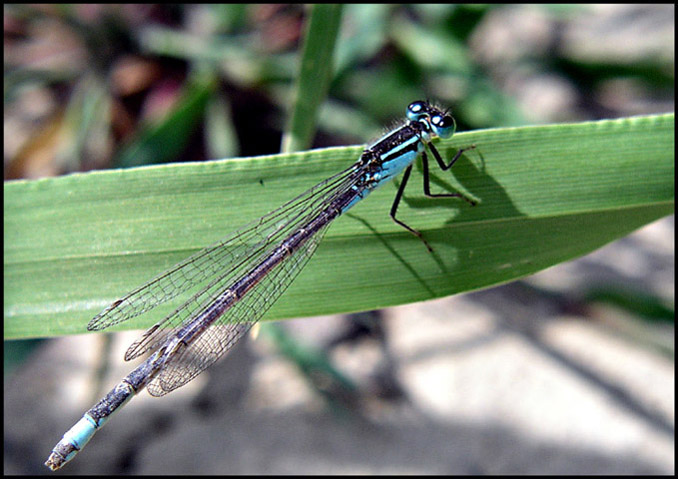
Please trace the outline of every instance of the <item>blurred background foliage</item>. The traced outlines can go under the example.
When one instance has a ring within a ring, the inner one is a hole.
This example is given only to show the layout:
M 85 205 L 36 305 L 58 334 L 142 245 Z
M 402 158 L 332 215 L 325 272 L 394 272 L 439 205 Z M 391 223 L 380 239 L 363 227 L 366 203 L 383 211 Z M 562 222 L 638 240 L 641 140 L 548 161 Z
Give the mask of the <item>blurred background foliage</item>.
M 4 96 L 4 179 L 41 177 L 95 169 L 278 153 L 298 69 L 299 51 L 310 6 L 299 5 L 5 5 Z M 345 5 L 336 49 L 335 70 L 328 98 L 321 111 L 314 147 L 363 143 L 378 136 L 389 122 L 401 118 L 406 105 L 415 99 L 429 98 L 451 107 L 461 130 L 540 123 L 606 118 L 673 111 L 674 79 L 673 22 L 661 22 L 673 7 L 454 5 L 380 5 Z
M 4 4 L 4 180 L 56 176 L 77 171 L 279 153 L 299 68 L 300 52 L 310 7 L 302 5 L 12 5 Z M 379 5 L 344 5 L 329 95 L 322 107 L 313 147 L 367 143 L 401 118 L 409 101 L 428 98 L 452 109 L 459 131 L 504 126 L 588 120 L 674 111 L 675 66 L 674 5 Z M 565 310 L 585 311 L 593 303 L 611 303 L 644 319 L 672 323 L 675 310 L 663 297 L 615 288 L 591 290 L 580 299 L 557 293 L 556 301 Z M 33 341 L 6 342 L 5 371 L 9 368 L 8 356 L 19 360 L 32 349 Z M 671 343 L 662 351 L 673 356 L 673 334 L 657 333 Z M 362 325 L 379 331 L 380 323 L 372 316 Z M 528 288 L 522 281 L 513 288 Z M 540 289 L 536 295 L 552 294 Z

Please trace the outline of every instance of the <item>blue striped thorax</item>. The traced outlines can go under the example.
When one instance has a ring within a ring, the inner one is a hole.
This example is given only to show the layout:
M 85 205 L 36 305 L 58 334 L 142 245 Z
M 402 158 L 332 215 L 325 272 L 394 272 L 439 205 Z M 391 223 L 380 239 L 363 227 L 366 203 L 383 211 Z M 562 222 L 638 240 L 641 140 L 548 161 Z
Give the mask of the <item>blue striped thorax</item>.
M 390 132 L 370 146 L 363 153 L 360 163 L 367 166 L 363 173 L 362 180 L 352 188 L 360 195 L 341 210 L 345 211 L 367 196 L 372 191 L 401 173 L 409 166 L 424 149 L 424 144 L 429 142 L 434 135 L 445 139 L 451 137 L 456 129 L 456 124 L 452 116 L 446 113 L 424 101 L 417 101 L 410 104 L 407 109 L 407 123 Z

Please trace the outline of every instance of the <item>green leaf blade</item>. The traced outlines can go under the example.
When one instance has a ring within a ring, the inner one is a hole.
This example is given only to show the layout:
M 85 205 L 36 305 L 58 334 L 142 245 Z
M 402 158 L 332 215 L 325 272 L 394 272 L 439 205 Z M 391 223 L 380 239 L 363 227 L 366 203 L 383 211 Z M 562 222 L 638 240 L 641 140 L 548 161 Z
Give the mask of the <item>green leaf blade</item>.
M 466 152 L 450 172 L 433 171 L 433 192 L 460 190 L 480 201 L 474 208 L 456 199 L 426 199 L 420 189 L 421 175 L 414 173 L 399 210 L 399 218 L 421 231 L 436 251 L 431 255 L 420 241 L 394 223 L 387 216 L 397 185 L 385 185 L 334 223 L 307 268 L 265 317 L 271 319 L 361 310 L 425 300 L 506 282 L 591 251 L 674 210 L 674 116 L 669 114 L 589 123 L 475 131 L 435 143 L 445 159 L 458 148 L 475 144 L 477 149 Z M 89 319 L 112 301 L 196 251 L 216 241 L 357 160 L 361 147 L 344 147 L 291 154 L 200 163 L 167 165 L 4 183 L 5 339 L 83 333 Z M 120 329 L 148 326 L 163 313 L 154 311 L 122 325 Z

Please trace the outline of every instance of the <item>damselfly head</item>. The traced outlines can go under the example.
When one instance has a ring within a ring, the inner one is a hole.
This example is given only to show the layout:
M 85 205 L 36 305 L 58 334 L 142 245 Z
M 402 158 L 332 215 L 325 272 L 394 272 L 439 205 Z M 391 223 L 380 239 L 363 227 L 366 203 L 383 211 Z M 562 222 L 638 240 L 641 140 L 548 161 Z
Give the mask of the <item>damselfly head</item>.
M 427 123 L 432 131 L 438 136 L 442 138 L 448 138 L 452 136 L 456 129 L 456 123 L 452 116 L 438 108 L 434 106 L 428 101 L 415 101 L 408 106 L 407 111 L 407 116 L 410 121 L 423 121 Z

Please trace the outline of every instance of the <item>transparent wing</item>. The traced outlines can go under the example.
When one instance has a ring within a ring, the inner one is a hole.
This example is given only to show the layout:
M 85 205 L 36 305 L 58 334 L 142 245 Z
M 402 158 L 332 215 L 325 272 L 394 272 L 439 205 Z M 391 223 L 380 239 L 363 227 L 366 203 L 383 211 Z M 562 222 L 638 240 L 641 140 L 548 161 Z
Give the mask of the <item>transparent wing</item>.
M 167 361 L 163 368 L 147 386 L 149 393 L 154 396 L 161 396 L 187 383 L 220 358 L 251 328 L 276 301 L 298 275 L 315 251 L 329 224 L 319 230 L 293 253 L 279 264 L 242 298 L 223 314 L 219 321 L 204 330 L 187 345 L 173 354 Z M 197 318 L 212 302 L 204 301 L 204 307 L 192 315 Z
M 180 295 L 194 294 L 194 297 L 160 323 L 153 327 L 166 326 L 173 315 L 180 318 L 189 317 L 195 305 L 200 303 L 206 292 L 222 282 L 226 276 L 237 276 L 251 259 L 265 251 L 267 246 L 290 231 L 303 220 L 309 206 L 328 196 L 343 183 L 350 182 L 356 167 L 353 166 L 316 185 L 277 209 L 255 221 L 215 244 L 200 251 L 161 274 L 149 282 L 114 302 L 91 320 L 88 325 L 88 330 L 101 330 L 135 317 Z M 128 359 L 135 357 L 147 350 L 148 346 L 132 354 Z M 183 308 L 192 310 L 183 313 Z M 152 327 L 146 334 L 151 333 Z
M 272 251 L 294 232 L 305 226 L 321 212 L 333 198 L 346 192 L 355 184 L 357 175 L 352 168 L 318 185 L 288 204 L 285 211 L 276 210 L 276 227 L 259 228 L 260 235 L 255 236 L 256 242 L 246 249 L 241 251 L 237 257 L 231 255 L 228 262 L 196 293 L 178 308 L 150 328 L 128 348 L 124 359 L 129 360 L 161 347 L 174 332 L 176 328 L 189 324 L 224 291 L 241 278 L 253 267 L 269 257 Z M 216 322 L 222 324 L 229 321 L 230 316 L 224 315 Z M 239 237 L 235 235 L 224 248 L 233 243 L 237 243 Z M 271 224 L 270 215 L 262 219 L 264 224 Z

